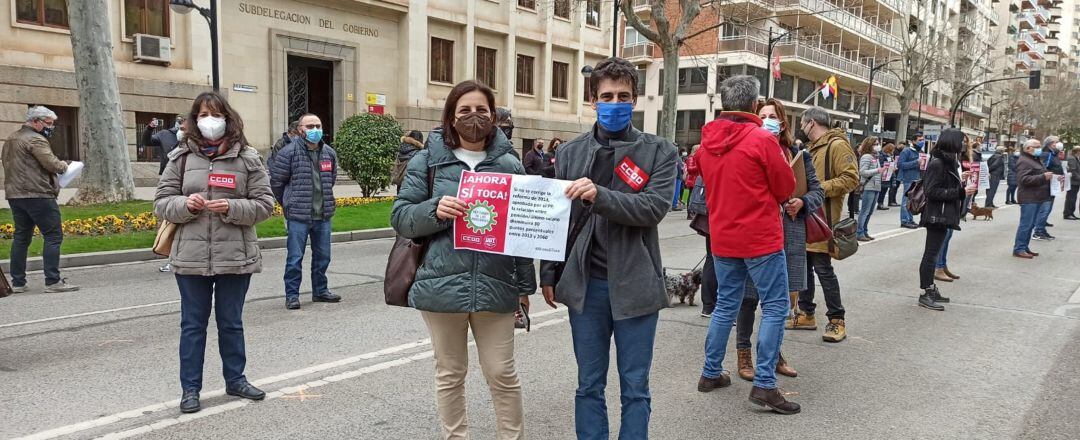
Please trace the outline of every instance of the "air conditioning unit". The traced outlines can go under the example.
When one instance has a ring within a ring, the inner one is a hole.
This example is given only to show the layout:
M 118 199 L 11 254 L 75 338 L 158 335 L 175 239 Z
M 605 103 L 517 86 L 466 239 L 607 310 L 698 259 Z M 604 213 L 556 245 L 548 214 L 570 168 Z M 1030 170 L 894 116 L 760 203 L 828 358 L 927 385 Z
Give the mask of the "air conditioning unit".
M 142 34 L 134 34 L 135 52 L 134 58 L 136 62 L 157 63 L 167 65 L 171 63 L 171 42 L 169 38 L 152 35 Z

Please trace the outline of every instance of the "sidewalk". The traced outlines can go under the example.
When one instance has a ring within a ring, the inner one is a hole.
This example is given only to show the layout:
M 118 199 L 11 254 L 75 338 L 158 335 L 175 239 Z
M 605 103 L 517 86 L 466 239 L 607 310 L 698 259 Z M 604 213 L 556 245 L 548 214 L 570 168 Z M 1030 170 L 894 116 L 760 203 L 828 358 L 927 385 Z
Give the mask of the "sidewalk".
M 336 198 L 351 197 L 362 197 L 362 192 L 359 186 L 354 183 L 337 183 L 334 188 L 334 194 Z M 135 187 L 135 199 L 140 200 L 153 200 L 156 189 L 155 187 Z M 59 204 L 67 204 L 68 201 L 75 196 L 77 189 L 74 188 L 70 189 L 61 189 L 58 199 Z M 5 209 L 9 209 L 9 205 L 3 191 L 0 189 L 0 208 Z M 396 195 L 396 189 L 392 186 L 388 190 L 378 194 L 378 196 L 391 196 Z

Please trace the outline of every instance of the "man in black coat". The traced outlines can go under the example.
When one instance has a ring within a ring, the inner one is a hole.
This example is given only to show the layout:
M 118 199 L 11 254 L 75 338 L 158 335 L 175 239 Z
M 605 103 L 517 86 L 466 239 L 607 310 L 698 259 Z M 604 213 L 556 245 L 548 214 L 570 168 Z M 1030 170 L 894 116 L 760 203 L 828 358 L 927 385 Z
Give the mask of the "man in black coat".
M 185 118 L 181 115 L 177 115 L 174 126 L 168 129 L 160 129 L 163 122 L 159 119 L 152 119 L 144 131 L 143 138 L 143 146 L 155 147 L 159 160 L 159 176 L 163 172 L 168 162 L 168 153 L 172 151 L 179 143 L 177 134 Z
M 544 145 L 542 140 L 538 139 L 534 141 L 534 146 L 525 156 L 523 163 L 527 174 L 545 176 L 549 174 L 553 175 L 555 173 L 549 173 L 551 165 L 550 157 L 544 151 Z
M 1005 177 L 1005 167 L 1007 158 L 1005 153 L 1006 149 L 1003 147 L 998 147 L 994 155 L 989 158 L 987 162 L 987 166 L 989 177 L 990 186 L 987 190 L 985 203 L 987 208 L 997 208 L 994 204 L 994 200 L 998 186 Z

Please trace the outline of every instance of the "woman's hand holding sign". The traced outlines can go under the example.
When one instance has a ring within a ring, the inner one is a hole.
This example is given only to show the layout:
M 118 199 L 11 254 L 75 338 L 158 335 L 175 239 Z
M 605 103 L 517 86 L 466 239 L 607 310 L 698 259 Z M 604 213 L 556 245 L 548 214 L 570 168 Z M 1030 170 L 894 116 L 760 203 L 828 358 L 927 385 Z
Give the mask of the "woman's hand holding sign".
M 439 201 L 436 212 L 436 216 L 441 220 L 449 221 L 466 214 L 467 206 L 459 199 L 452 196 L 443 196 Z

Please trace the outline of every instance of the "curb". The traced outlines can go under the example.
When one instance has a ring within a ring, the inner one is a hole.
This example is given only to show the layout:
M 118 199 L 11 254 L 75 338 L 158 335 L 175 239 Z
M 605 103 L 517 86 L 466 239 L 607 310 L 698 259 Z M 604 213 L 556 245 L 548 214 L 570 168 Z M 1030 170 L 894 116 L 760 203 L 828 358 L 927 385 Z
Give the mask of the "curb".
M 131 249 L 133 250 L 110 251 L 62 255 L 60 259 L 60 268 L 65 269 L 80 267 L 116 264 L 165 259 L 147 249 Z M 375 229 L 339 232 L 332 234 L 331 239 L 332 243 L 338 243 L 393 238 L 396 234 L 392 228 Z M 259 239 L 260 248 L 264 250 L 286 248 L 287 237 L 274 237 Z M 42 258 L 38 257 L 27 258 L 27 271 L 39 271 L 43 269 Z M 10 272 L 9 260 L 0 260 L 0 269 L 6 272 Z

